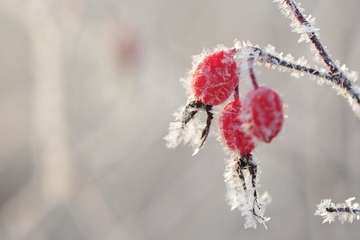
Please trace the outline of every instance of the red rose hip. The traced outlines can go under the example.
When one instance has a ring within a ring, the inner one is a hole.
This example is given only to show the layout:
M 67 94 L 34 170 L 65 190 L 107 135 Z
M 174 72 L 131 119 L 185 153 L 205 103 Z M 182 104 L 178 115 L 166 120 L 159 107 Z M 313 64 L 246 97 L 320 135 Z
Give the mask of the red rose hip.
M 226 101 L 232 93 L 237 85 L 239 80 L 237 73 L 237 65 L 233 57 L 235 50 L 218 50 L 206 56 L 199 62 L 194 71 L 192 75 L 192 80 L 191 87 L 195 98 L 204 104 L 213 106 L 218 105 Z
M 239 99 L 236 99 L 225 106 L 220 115 L 219 120 L 220 133 L 223 140 L 229 149 L 238 153 L 242 155 L 251 153 L 255 146 L 252 137 L 247 134 L 242 127 L 242 122 L 239 115 L 241 110 L 241 104 Z
M 262 86 L 252 90 L 248 92 L 243 101 L 243 106 L 242 119 L 246 126 L 250 134 L 255 136 L 261 141 L 268 143 L 270 143 L 274 137 L 276 137 L 282 128 L 284 120 L 283 107 L 283 103 L 281 98 L 277 92 L 267 87 Z

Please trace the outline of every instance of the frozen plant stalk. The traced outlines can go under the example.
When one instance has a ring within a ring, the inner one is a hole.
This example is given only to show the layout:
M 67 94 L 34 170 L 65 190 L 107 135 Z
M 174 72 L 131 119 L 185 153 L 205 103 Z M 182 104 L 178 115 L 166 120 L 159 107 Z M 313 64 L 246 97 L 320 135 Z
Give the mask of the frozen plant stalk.
M 360 218 L 360 207 L 358 203 L 354 203 L 352 202 L 356 199 L 354 198 L 355 197 L 347 199 L 344 203 L 335 204 L 329 199 L 322 200 L 320 204 L 317 205 L 317 209 L 315 213 L 315 215 L 322 216 L 324 219 L 323 223 L 328 222 L 330 223 L 335 221 L 335 218 L 337 218 L 342 222 L 340 223 L 348 222 L 352 223 L 354 219 L 359 220 Z

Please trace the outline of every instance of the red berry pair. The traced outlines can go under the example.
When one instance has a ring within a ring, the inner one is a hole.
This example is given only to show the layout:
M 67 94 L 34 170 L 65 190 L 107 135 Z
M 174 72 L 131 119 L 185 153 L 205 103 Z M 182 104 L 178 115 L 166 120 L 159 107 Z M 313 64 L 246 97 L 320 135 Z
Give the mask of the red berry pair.
M 250 91 L 245 97 L 243 101 L 243 105 L 241 105 L 240 100 L 236 99 L 226 105 L 221 113 L 219 120 L 221 136 L 229 149 L 238 153 L 241 155 L 250 154 L 255 147 L 256 140 L 268 143 L 275 137 L 277 136 L 281 129 L 284 121 L 282 101 L 278 93 L 271 89 L 266 87 L 259 87 Z

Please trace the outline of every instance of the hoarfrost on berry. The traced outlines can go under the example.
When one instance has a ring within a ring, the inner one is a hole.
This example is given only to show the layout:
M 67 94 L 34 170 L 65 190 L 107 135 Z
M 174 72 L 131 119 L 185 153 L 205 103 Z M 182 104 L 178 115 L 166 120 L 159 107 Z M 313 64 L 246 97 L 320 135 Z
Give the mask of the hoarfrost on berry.
M 252 90 L 245 96 L 243 106 L 243 110 L 241 114 L 241 118 L 243 122 L 251 136 L 256 136 L 260 140 L 267 143 L 271 142 L 272 139 L 277 136 L 281 129 L 284 121 L 283 107 L 283 103 L 279 94 L 270 88 L 262 86 Z
M 197 100 L 205 104 L 214 106 L 222 103 L 227 100 L 230 95 L 232 94 L 239 81 L 238 77 L 237 66 L 234 57 L 235 51 L 224 47 L 219 46 L 214 52 L 210 53 L 207 51 L 203 52 L 200 57 L 195 58 L 193 69 L 187 79 L 188 83 L 187 84 L 190 88 L 191 95 Z
M 241 155 L 245 154 L 249 154 L 254 149 L 255 145 L 251 136 L 247 134 L 243 128 L 242 123 L 239 116 L 241 111 L 241 103 L 239 99 L 237 99 L 227 104 L 224 108 L 220 114 L 219 121 L 220 133 L 224 143 L 231 150 Z

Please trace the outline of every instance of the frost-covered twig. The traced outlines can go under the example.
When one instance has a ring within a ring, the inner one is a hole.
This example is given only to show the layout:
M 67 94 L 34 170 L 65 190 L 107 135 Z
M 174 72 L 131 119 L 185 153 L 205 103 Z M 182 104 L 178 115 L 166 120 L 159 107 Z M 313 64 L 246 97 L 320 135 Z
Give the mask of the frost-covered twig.
M 333 86 L 333 88 L 337 90 L 339 94 L 343 95 L 347 99 L 355 114 L 360 118 L 360 87 L 355 84 L 358 75 L 357 72 L 351 71 L 344 65 L 340 67 L 336 66 L 339 71 L 333 73 L 325 69 L 313 68 L 307 65 L 305 59 L 301 58 L 295 62 L 293 58 L 289 53 L 285 58 L 282 53 L 277 53 L 274 47 L 270 45 L 264 50 L 257 46 L 253 46 L 250 42 L 244 43 L 235 40 L 235 48 L 237 51 L 237 57 L 240 61 L 249 60 L 256 62 L 260 64 L 264 64 L 269 67 L 281 71 L 291 71 L 292 77 L 297 77 L 301 76 L 305 73 L 311 75 L 321 83 L 325 82 Z
M 321 203 L 317 205 L 317 209 L 315 213 L 315 215 L 322 216 L 324 219 L 323 223 L 327 222 L 332 223 L 330 222 L 334 222 L 335 218 L 340 218 L 338 219 L 342 222 L 340 223 L 348 222 L 352 223 L 354 219 L 359 220 L 360 218 L 360 207 L 358 203 L 353 203 L 352 201 L 356 199 L 354 198 L 355 197 L 347 199 L 344 203 L 335 204 L 329 199 L 322 200 Z
M 325 65 L 329 70 L 329 72 L 319 72 L 315 69 L 299 65 L 288 63 L 280 58 L 266 54 L 263 55 L 267 56 L 266 62 L 279 65 L 297 70 L 298 71 L 305 72 L 318 77 L 326 79 L 328 83 L 332 84 L 335 89 L 346 98 L 357 116 L 360 117 L 360 87 L 354 84 L 357 78 L 357 73 L 353 72 L 349 72 L 345 65 L 340 67 L 340 64 L 334 61 L 333 60 L 328 52 L 321 42 L 318 35 L 319 29 L 314 27 L 315 19 L 310 14 L 307 18 L 303 13 L 304 10 L 300 8 L 300 4 L 295 2 L 294 0 L 273 0 L 278 3 L 282 13 L 292 20 L 291 24 L 293 31 L 301 34 L 300 42 L 304 40 L 311 42 L 314 51 L 319 55 Z
M 258 57 L 257 62 L 264 63 L 272 65 L 277 65 L 293 70 L 309 74 L 315 77 L 327 80 L 327 82 L 335 87 L 344 97 L 348 99 L 356 115 L 360 116 L 360 87 L 354 84 L 354 80 L 350 80 L 349 75 L 352 79 L 356 79 L 357 73 L 345 74 L 344 72 L 338 72 L 334 73 L 328 72 L 292 62 L 288 61 L 284 59 L 271 54 L 257 47 L 253 47 L 253 50 L 258 53 Z
M 309 22 L 312 20 L 310 15 L 307 20 L 303 14 L 299 4 L 292 0 L 283 0 L 283 4 L 285 4 L 289 9 L 291 13 L 290 18 L 293 22 L 294 30 L 295 31 L 301 34 L 305 33 L 323 60 L 325 64 L 329 69 L 331 73 L 341 73 L 341 72 L 333 61 L 328 53 L 325 48 L 320 41 L 317 32 L 320 30 L 316 28 Z M 312 22 L 316 21 L 314 18 Z M 277 2 L 282 2 L 281 0 Z
M 235 158 L 231 157 L 226 163 L 226 168 L 224 174 L 225 181 L 227 188 L 227 200 L 232 210 L 237 208 L 242 212 L 242 216 L 245 216 L 244 228 L 256 228 L 258 223 L 262 224 L 266 227 L 265 223 L 271 219 L 264 216 L 267 205 L 271 202 L 271 198 L 266 191 L 262 196 L 258 196 L 258 188 L 260 187 L 259 180 L 259 161 L 251 155 L 244 155 L 239 158 Z

